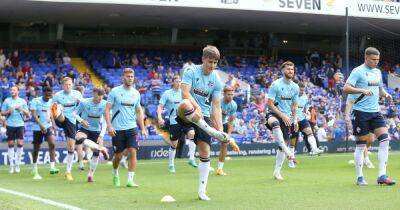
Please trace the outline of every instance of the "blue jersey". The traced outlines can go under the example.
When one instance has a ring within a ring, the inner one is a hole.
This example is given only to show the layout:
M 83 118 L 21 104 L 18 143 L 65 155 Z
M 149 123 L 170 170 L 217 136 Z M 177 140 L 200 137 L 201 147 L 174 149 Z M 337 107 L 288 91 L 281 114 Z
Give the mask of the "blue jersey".
M 53 102 L 52 103 L 52 99 L 49 99 L 47 102 L 43 100 L 43 97 L 39 97 L 32 99 L 32 101 L 30 103 L 30 110 L 35 111 L 38 118 L 40 122 L 46 129 L 50 127 L 51 127 L 50 109 Z M 32 127 L 32 130 L 36 131 L 40 131 L 40 129 L 39 124 L 35 122 Z
M 160 104 L 164 106 L 169 116 L 170 124 L 171 125 L 177 124 L 176 119 L 175 121 L 176 116 L 176 112 L 180 103 L 181 103 L 182 99 L 182 94 L 180 89 L 178 90 L 171 89 L 164 92 L 161 97 L 159 103 Z
M 18 97 L 15 99 L 14 99 L 11 97 L 7 98 L 6 98 L 2 105 L 1 111 L 3 112 L 7 111 L 12 108 L 18 106 L 27 111 L 28 111 L 28 107 L 26 101 L 23 99 Z M 7 116 L 6 115 L 6 120 L 7 126 L 14 127 L 20 127 L 24 126 L 24 114 L 16 109 L 12 112 L 12 113 Z
M 236 102 L 232 100 L 231 102 L 227 103 L 225 103 L 224 98 L 221 98 L 221 103 L 222 119 L 222 123 L 224 124 L 228 123 L 228 118 L 231 116 L 236 116 L 237 106 Z
M 273 100 L 278 109 L 287 116 L 289 117 L 293 117 L 292 114 L 291 108 L 293 104 L 294 103 L 298 103 L 299 91 L 299 86 L 291 80 L 289 83 L 285 82 L 283 78 L 276 80 L 272 83 L 268 93 L 268 98 Z
M 95 103 L 92 98 L 88 98 L 82 101 L 81 101 L 77 108 L 76 113 L 80 115 L 82 119 L 88 122 L 89 122 L 90 126 L 88 127 L 82 127 L 85 129 L 91 131 L 100 132 L 102 127 L 101 126 L 103 122 L 103 118 L 105 111 L 106 103 L 108 103 L 104 100 L 103 100 L 99 103 Z
M 363 89 L 371 90 L 374 94 L 370 96 L 363 96 L 363 98 L 353 105 L 353 109 L 364 112 L 379 112 L 379 88 L 383 86 L 382 75 L 380 70 L 376 68 L 372 69 L 367 66 L 367 65 L 363 64 L 353 69 L 350 75 L 346 82 L 356 88 Z M 355 100 L 357 100 L 360 95 L 359 93 Z
M 132 87 L 130 89 L 126 89 L 122 84 L 112 89 L 108 96 L 107 103 L 112 105 L 112 114 L 111 119 L 113 128 L 116 130 L 126 130 L 131 129 L 137 127 L 136 118 L 136 109 L 140 107 L 140 95 L 138 91 Z
M 77 119 L 76 118 L 75 112 L 76 108 L 81 100 L 83 100 L 82 94 L 79 91 L 75 90 L 71 90 L 71 92 L 67 93 L 63 90 L 61 90 L 54 95 L 53 99 L 53 103 L 55 103 L 59 104 L 63 106 L 63 111 L 64 115 L 71 123 L 75 124 Z
M 191 86 L 191 90 L 190 91 L 191 95 L 197 103 L 201 108 L 202 114 L 206 117 L 210 117 L 211 103 L 213 99 L 221 96 L 221 92 L 223 85 L 219 78 L 219 77 L 215 71 L 213 71 L 208 75 L 203 74 L 202 65 L 196 65 L 187 68 L 184 73 L 182 83 Z
M 298 121 L 302 121 L 302 120 L 306 119 L 305 112 L 309 107 L 308 95 L 304 94 L 298 98 L 298 107 L 297 111 Z

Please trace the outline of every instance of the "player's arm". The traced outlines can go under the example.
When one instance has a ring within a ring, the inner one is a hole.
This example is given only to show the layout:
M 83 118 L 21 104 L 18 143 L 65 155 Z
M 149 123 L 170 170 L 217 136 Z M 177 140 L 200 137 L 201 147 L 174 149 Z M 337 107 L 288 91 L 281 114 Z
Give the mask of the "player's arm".
M 103 147 L 104 144 L 103 141 L 104 143 L 103 139 L 106 132 L 107 126 L 107 124 L 105 120 L 103 118 L 101 121 L 101 130 L 98 138 L 97 141 L 100 147 Z M 104 115 L 105 117 L 105 112 Z
M 221 101 L 220 97 L 213 97 L 212 103 L 212 107 L 213 113 L 211 116 L 211 121 L 215 122 L 215 125 L 217 130 L 221 131 L 223 130 L 222 121 Z
M 201 113 L 201 108 L 195 100 L 190 93 L 190 91 L 192 87 L 191 85 L 194 79 L 195 79 L 193 74 L 194 74 L 192 69 L 189 68 L 185 70 L 182 78 L 181 89 L 182 95 L 182 99 L 186 99 L 189 100 L 194 107 L 195 109 L 199 110 L 199 113 Z
M 159 127 L 162 127 L 164 125 L 164 121 L 162 117 L 162 113 L 164 108 L 164 106 L 166 102 L 166 96 L 165 92 L 164 92 L 161 97 L 159 103 L 159 104 L 157 108 L 157 118 Z
M 355 86 L 358 80 L 359 76 L 359 74 L 357 70 L 353 70 L 353 72 L 352 72 L 347 80 L 345 85 L 344 86 L 343 91 L 348 94 L 362 94 L 370 96 L 374 93 L 370 90 L 357 88 Z
M 391 100 L 392 100 L 392 96 L 388 93 L 386 91 L 383 86 L 380 86 L 379 89 L 379 94 L 381 97 L 388 98 Z
M 351 122 L 350 114 L 354 103 L 354 99 L 353 101 L 350 97 L 349 99 L 350 96 L 349 95 L 347 96 L 348 98 L 346 102 L 345 113 L 345 120 L 348 127 L 349 129 Z
M 27 117 L 29 118 L 30 117 L 30 113 L 27 106 L 26 102 L 24 100 L 24 104 L 23 105 L 18 107 L 17 110 L 19 111 Z
M 232 133 L 234 129 L 234 125 L 236 118 L 236 116 L 235 115 L 231 115 L 230 117 L 229 115 L 228 122 L 228 129 L 227 134 L 230 135 L 232 134 L 230 133 Z
M 147 135 L 147 130 L 145 126 L 144 119 L 144 114 L 143 110 L 139 104 L 137 107 L 136 105 L 136 110 L 137 120 L 143 137 L 146 138 L 148 134 Z
M 8 109 L 8 102 L 9 101 L 5 100 L 2 105 L 1 114 L 1 115 L 6 116 L 10 115 L 15 109 L 14 107 L 10 107 L 10 109 Z
M 293 104 L 292 102 L 291 110 L 293 118 L 294 129 L 296 133 L 298 130 L 298 114 L 297 116 L 298 103 L 297 99 L 294 99 Z
M 188 99 L 194 107 L 196 109 L 200 111 L 201 109 L 201 108 L 197 103 L 190 93 L 191 87 L 190 85 L 182 83 L 181 86 L 182 95 L 182 99 Z
M 111 110 L 113 105 L 111 103 L 107 102 L 105 110 L 105 120 L 107 125 L 107 129 L 110 135 L 111 136 L 115 136 L 115 132 L 116 133 L 113 127 L 112 128 L 111 117 Z

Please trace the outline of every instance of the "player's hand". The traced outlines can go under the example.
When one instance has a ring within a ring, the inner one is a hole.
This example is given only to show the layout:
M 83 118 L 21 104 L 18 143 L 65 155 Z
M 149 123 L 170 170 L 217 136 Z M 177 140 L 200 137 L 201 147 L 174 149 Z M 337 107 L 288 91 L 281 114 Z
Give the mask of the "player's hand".
M 295 121 L 294 121 L 293 125 L 294 123 L 294 131 L 297 132 L 299 131 L 299 125 L 297 120 Z
M 143 139 L 147 139 L 148 135 L 147 129 L 145 128 L 143 129 L 141 129 L 141 134 L 143 138 Z
M 103 146 L 103 137 L 101 136 L 99 136 L 97 140 L 99 147 L 100 148 L 104 147 Z
M 284 122 L 286 126 L 290 127 L 291 125 L 291 121 L 289 117 L 285 115 L 282 116 L 282 121 Z
M 111 126 L 109 126 L 107 127 L 108 133 L 111 137 L 115 137 L 116 136 L 116 132 L 115 129 Z
M 160 128 L 162 128 L 163 127 L 165 123 L 164 118 L 163 120 L 162 118 L 158 120 L 159 129 Z
M 15 111 L 13 110 L 16 110 L 16 107 L 13 107 L 9 109 L 10 114 Z
M 22 112 L 22 107 L 19 105 L 15 106 L 14 108 L 20 112 Z
M 383 96 L 391 101 L 393 100 L 393 98 L 390 94 L 386 93 L 386 94 L 387 95 Z
M 90 123 L 84 120 L 84 121 L 81 122 L 81 125 L 87 128 L 90 126 Z
M 240 152 L 240 150 L 239 146 L 238 146 L 233 138 L 231 138 L 229 142 L 230 146 L 231 146 L 233 151 L 238 152 Z
M 42 125 L 39 125 L 40 129 L 43 134 L 46 134 L 47 133 L 47 129 Z
M 364 95 L 371 96 L 373 95 L 373 92 L 370 90 L 363 90 L 363 92 L 362 92 Z

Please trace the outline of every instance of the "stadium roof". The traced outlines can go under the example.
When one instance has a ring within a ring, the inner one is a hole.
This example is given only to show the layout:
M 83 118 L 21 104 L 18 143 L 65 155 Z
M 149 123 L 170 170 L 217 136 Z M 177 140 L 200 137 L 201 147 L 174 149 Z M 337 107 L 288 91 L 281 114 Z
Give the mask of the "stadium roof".
M 44 2 L 26 1 L 2 0 L 0 3 L 0 18 L 1 22 L 23 23 L 62 23 L 68 26 L 100 27 L 135 27 L 139 26 L 158 27 L 197 28 L 219 29 L 223 30 L 266 31 L 305 34 L 338 35 L 343 35 L 345 30 L 345 17 L 341 16 L 310 14 L 276 12 L 214 9 L 204 8 L 146 6 L 109 4 L 77 3 Z M 368 19 L 368 22 L 381 27 L 387 27 L 394 31 L 400 32 L 400 25 L 398 20 L 374 19 Z M 356 26 L 352 29 L 361 32 L 369 28 Z

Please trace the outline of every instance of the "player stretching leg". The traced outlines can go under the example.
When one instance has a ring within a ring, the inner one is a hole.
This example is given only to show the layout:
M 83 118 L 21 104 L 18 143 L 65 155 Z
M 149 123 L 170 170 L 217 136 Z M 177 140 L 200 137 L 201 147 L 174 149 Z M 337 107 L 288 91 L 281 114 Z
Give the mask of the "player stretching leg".
M 295 151 L 295 147 L 298 139 L 299 133 L 301 131 L 304 137 L 309 142 L 311 149 L 311 153 L 309 154 L 316 155 L 317 155 L 323 152 L 323 151 L 318 148 L 317 145 L 315 138 L 310 125 L 307 119 L 305 114 L 307 111 L 309 107 L 308 96 L 307 96 L 304 91 L 305 89 L 305 85 L 302 81 L 298 83 L 300 89 L 300 93 L 299 96 L 297 114 L 299 123 L 299 131 L 294 134 L 291 137 L 290 145 L 289 149 L 294 155 Z M 294 160 L 289 160 L 289 167 L 291 168 L 295 168 L 295 164 Z
M 362 172 L 362 157 L 370 132 L 375 134 L 379 142 L 378 157 L 378 167 L 379 171 L 377 181 L 378 184 L 394 185 L 396 182 L 388 177 L 386 173 L 386 169 L 388 158 L 390 138 L 385 120 L 379 109 L 379 97 L 390 98 L 392 97 L 384 90 L 381 71 L 377 67 L 380 57 L 380 53 L 376 48 L 370 47 L 365 50 L 365 63 L 353 69 L 344 87 L 344 92 L 350 94 L 357 94 L 353 107 L 353 118 L 352 122 L 353 128 L 353 132 L 357 137 L 355 156 L 357 176 L 357 185 L 367 185 Z
M 282 64 L 280 69 L 283 73 L 283 78 L 276 80 L 272 83 L 268 93 L 268 105 L 270 112 L 266 116 L 267 122 L 266 124 L 267 128 L 271 130 L 274 138 L 278 142 L 279 148 L 276 155 L 276 163 L 273 175 L 276 180 L 284 180 L 280 172 L 286 156 L 287 156 L 289 160 L 295 160 L 294 153 L 290 151 L 285 141 L 289 141 L 291 132 L 298 132 L 297 106 L 299 94 L 299 86 L 292 81 L 295 73 L 294 68 L 294 63 L 287 61 Z
M 104 90 L 101 88 L 93 88 L 93 97 L 84 100 L 78 105 L 77 111 L 81 116 L 83 120 L 79 129 L 76 135 L 76 145 L 83 144 L 93 150 L 93 154 L 90 161 L 88 177 L 87 178 L 88 182 L 94 182 L 94 173 L 98 164 L 99 156 L 99 150 L 107 161 L 108 157 L 108 153 L 107 148 L 103 147 L 103 138 L 106 131 L 106 125 L 105 121 L 103 117 L 105 113 L 106 102 L 103 98 L 104 94 Z
M 210 150 L 211 136 L 215 137 L 221 141 L 229 141 L 234 150 L 238 151 L 239 149 L 235 142 L 229 139 L 227 134 L 222 131 L 222 120 L 220 98 L 221 96 L 222 84 L 216 72 L 212 71 L 216 68 L 220 55 L 220 54 L 217 48 L 213 46 L 208 46 L 203 49 L 202 64 L 187 68 L 183 74 L 182 89 L 182 96 L 183 100 L 178 109 L 177 118 L 178 123 L 187 127 L 194 127 L 195 131 L 195 135 L 194 140 L 198 147 L 200 162 L 198 167 L 199 173 L 199 185 L 198 196 L 200 200 L 211 200 L 206 194 L 206 188 L 208 179 L 210 163 Z M 212 117 L 216 125 L 216 130 L 210 126 L 210 117 Z M 211 105 L 214 114 L 210 115 L 211 109 Z
M 76 121 L 82 122 L 82 119 L 76 114 L 75 110 L 79 103 L 82 99 L 82 96 L 80 92 L 76 90 L 72 90 L 73 84 L 71 77 L 64 77 L 62 81 L 63 81 L 63 89 L 55 94 L 53 98 L 53 104 L 51 110 L 53 118 L 57 126 L 63 129 L 67 140 L 67 146 L 68 152 L 66 160 L 67 162 L 66 167 L 66 171 L 64 175 L 66 180 L 72 181 L 73 179 L 71 172 L 74 156 L 75 145 L 76 125 Z

